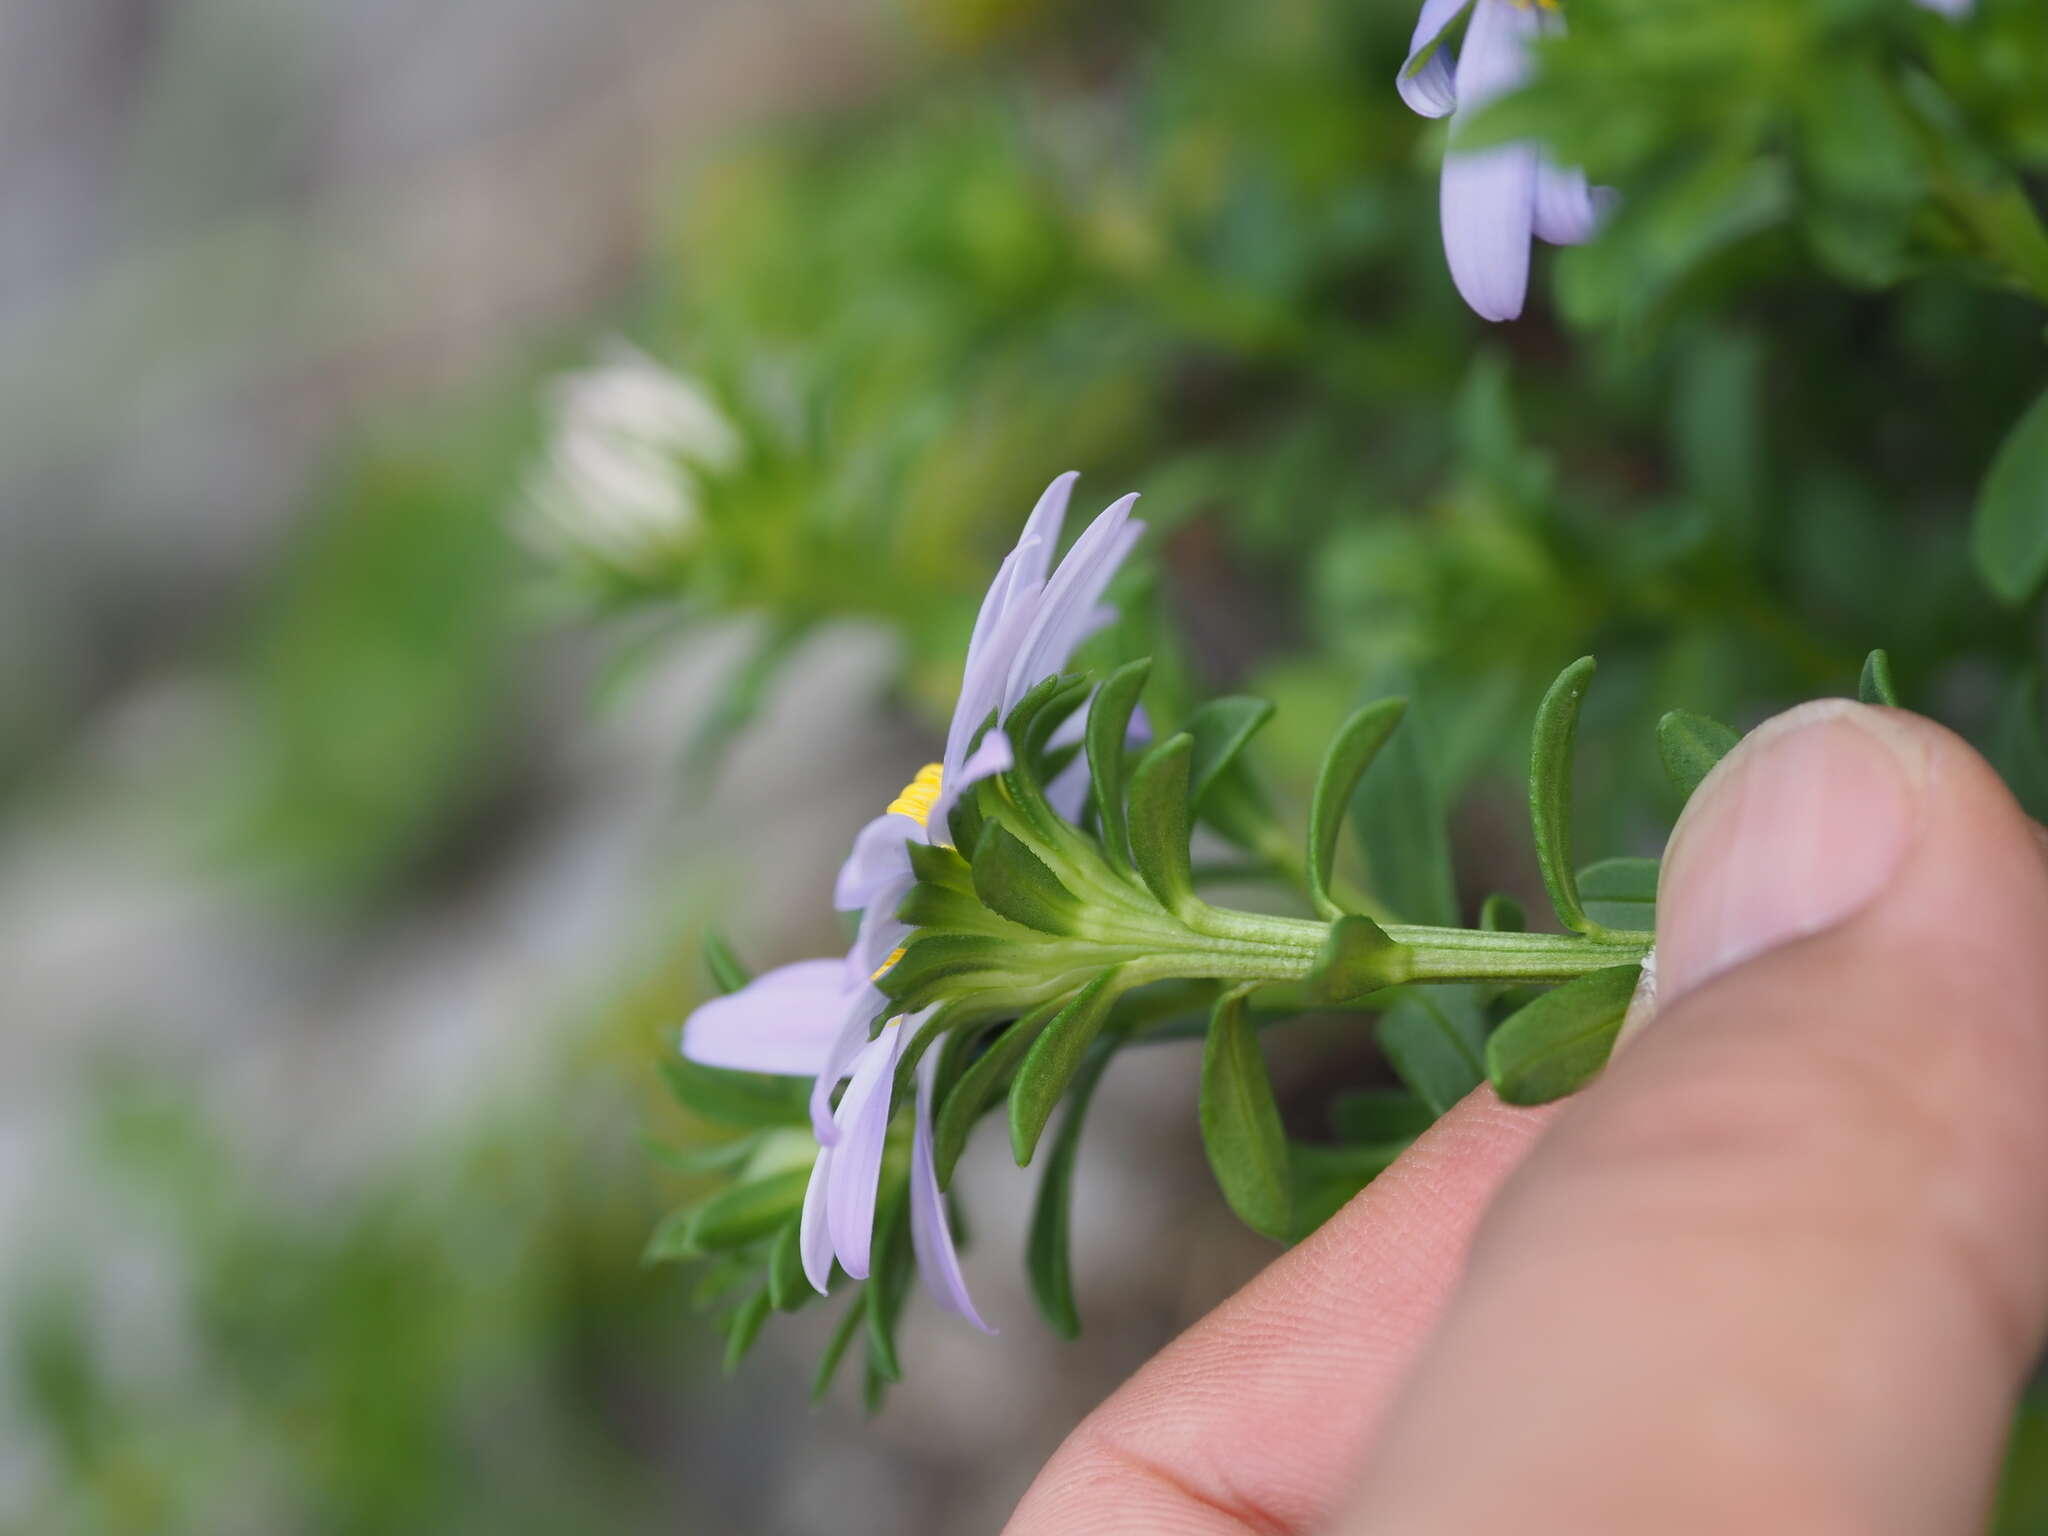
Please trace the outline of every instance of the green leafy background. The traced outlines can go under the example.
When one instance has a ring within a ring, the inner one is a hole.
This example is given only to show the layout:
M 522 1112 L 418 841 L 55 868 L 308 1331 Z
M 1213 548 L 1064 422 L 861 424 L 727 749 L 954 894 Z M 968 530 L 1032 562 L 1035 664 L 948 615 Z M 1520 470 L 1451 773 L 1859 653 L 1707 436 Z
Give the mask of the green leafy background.
M 1543 133 L 1624 196 L 1609 232 L 1582 250 L 1538 253 L 1528 317 L 1496 329 L 1467 314 L 1444 276 L 1434 208 L 1441 129 L 1407 114 L 1392 90 L 1412 8 L 1386 0 L 1086 5 L 1014 0 L 918 0 L 864 15 L 849 81 L 656 150 L 661 194 L 603 280 L 437 390 L 372 389 L 224 593 L 114 667 L 25 650 L 0 719 L 0 890 L 23 914 L 85 912 L 86 929 L 27 925 L 21 1119 L 41 1139 L 4 1310 L 10 1438 L 27 1449 L 0 1485 L 0 1519 L 29 1532 L 955 1529 L 964 1509 L 990 1527 L 1061 1432 L 1111 1381 L 1263 1260 L 1208 1189 L 1194 1117 L 1201 1050 L 1179 1046 L 1149 1083 L 1102 1082 L 1087 1141 L 1058 1155 L 1085 1214 L 1074 1241 L 1086 1350 L 1051 1350 L 1013 1278 L 1030 1192 L 995 1156 L 964 1171 L 977 1281 L 1007 1331 L 988 1344 L 910 1305 L 903 1392 L 871 1427 L 852 1398 L 801 1407 L 829 1318 L 780 1321 L 731 1383 L 689 1293 L 709 1277 L 639 1262 L 658 1213 L 711 1186 L 643 1146 L 700 1144 L 706 1126 L 662 1093 L 653 1064 L 703 986 L 696 936 L 711 916 L 757 964 L 829 948 L 828 874 L 849 833 L 931 755 L 981 586 L 1045 481 L 1078 467 L 1087 511 L 1133 489 L 1153 530 L 1106 652 L 1156 656 L 1152 697 L 1170 720 L 1216 693 L 1260 693 L 1280 708 L 1250 752 L 1293 825 L 1305 819 L 1324 742 L 1363 698 L 1408 692 L 1411 716 L 1369 777 L 1364 847 L 1400 911 L 1470 921 L 1485 890 L 1543 900 L 1521 813 L 1528 732 L 1544 687 L 1576 655 L 1601 658 L 1578 725 L 1581 859 L 1654 855 L 1676 806 L 1654 727 L 1674 707 L 1746 726 L 1797 698 L 1854 691 L 1865 653 L 1888 648 L 1903 698 L 1983 744 L 2037 815 L 2048 811 L 2041 691 L 2048 522 L 2042 235 L 2027 206 L 2048 176 L 2048 12 L 2031 0 L 1991 0 L 1959 27 L 1899 0 L 1571 0 L 1573 30 L 1489 131 Z M 542 439 L 542 382 L 615 332 L 704 383 L 747 437 L 743 467 L 705 488 L 706 535 L 689 559 L 636 578 L 546 564 L 517 544 L 510 514 Z M 1379 1084 L 1372 1042 L 1314 1023 L 1269 1043 L 1275 1096 L 1290 1127 L 1321 1116 L 1328 1087 Z M 2039 1529 L 2046 1441 L 2032 1408 L 2019 1435 L 2010 1530 Z M 1149 1200 L 1159 1253 L 1087 1248 Z M 378 977 L 463 978 L 470 993 L 385 997 Z M 118 593 L 89 622 L 110 647 L 138 621 Z M 434 1057 L 435 1022 L 475 1014 L 465 1051 Z M 1390 1012 L 1388 1050 L 1449 1027 Z

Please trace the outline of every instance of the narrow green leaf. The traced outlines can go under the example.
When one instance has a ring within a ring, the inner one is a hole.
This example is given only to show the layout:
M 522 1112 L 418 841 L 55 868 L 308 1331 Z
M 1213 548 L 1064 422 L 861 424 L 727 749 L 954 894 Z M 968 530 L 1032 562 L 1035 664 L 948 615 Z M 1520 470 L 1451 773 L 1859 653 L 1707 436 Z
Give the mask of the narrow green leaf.
M 1368 1145 L 1332 1145 L 1292 1142 L 1288 1147 L 1292 1203 L 1290 1241 L 1301 1241 L 1341 1209 L 1380 1173 L 1393 1164 L 1410 1143 L 1405 1140 Z
M 664 1082 L 677 1102 L 692 1113 L 715 1123 L 751 1128 L 808 1123 L 808 1090 L 800 1079 L 744 1072 L 706 1066 L 679 1056 L 664 1056 L 658 1065 Z
M 1059 1128 L 1047 1155 L 1033 1210 L 1027 1249 L 1027 1272 L 1035 1299 L 1050 1328 L 1064 1339 L 1078 1336 L 1081 1326 L 1073 1292 L 1070 1259 L 1071 1210 L 1080 1137 L 1090 1101 L 1113 1052 L 1100 1046 L 1093 1050 L 1071 1087 Z
M 1288 1146 L 1256 1032 L 1248 1018 L 1242 988 L 1227 994 L 1217 1005 L 1205 1043 L 1199 1117 L 1204 1144 L 1213 1173 L 1231 1209 L 1255 1231 L 1282 1241 L 1290 1231 L 1292 1199 L 1288 1168 Z
M 1331 924 L 1313 967 L 1301 983 L 1303 1001 L 1311 1006 L 1354 1001 L 1402 980 L 1408 972 L 1408 952 L 1370 919 L 1358 914 L 1340 916 Z
M 1015 1073 L 1009 1096 L 1009 1121 L 1013 1154 L 1019 1167 L 1029 1163 L 1052 1111 L 1080 1069 L 1086 1055 L 1120 993 L 1115 986 L 1118 972 L 1113 968 L 1097 976 L 1062 1009 L 1038 1035 Z
M 1554 911 L 1567 929 L 1584 934 L 1596 927 L 1580 905 L 1571 850 L 1572 769 L 1578 717 L 1596 662 L 1588 655 L 1568 666 L 1552 684 L 1539 706 L 1533 734 L 1529 789 L 1531 819 L 1537 855 Z
M 1123 665 L 1103 682 L 1089 710 L 1085 743 L 1098 817 L 1100 840 L 1113 863 L 1130 868 L 1125 816 L 1126 746 L 1130 721 L 1151 673 L 1152 662 L 1147 657 Z
M 642 1262 L 649 1265 L 699 1257 L 701 1253 L 689 1242 L 689 1228 L 696 1212 L 696 1205 L 689 1205 L 670 1212 L 654 1227 L 642 1252 Z
M 1190 772 L 1190 804 L 1198 811 L 1222 775 L 1234 765 L 1247 744 L 1272 718 L 1276 707 L 1265 699 L 1241 696 L 1226 696 L 1208 700 L 1189 714 L 1180 729 L 1193 738 Z
M 1369 887 L 1392 915 L 1406 922 L 1456 926 L 1460 918 L 1444 796 L 1423 710 L 1412 700 L 1403 724 L 1360 780 L 1352 800 L 1350 817 L 1357 841 L 1365 855 Z
M 1888 653 L 1882 649 L 1873 649 L 1864 662 L 1859 681 L 1858 700 L 1867 705 L 1879 705 L 1896 708 L 1900 707 Z
M 871 1255 L 871 1269 L 863 1294 L 867 1319 L 866 1356 L 871 1369 L 890 1382 L 901 1381 L 901 1368 L 896 1349 L 895 1334 L 912 1275 L 913 1261 L 907 1225 L 907 1199 L 900 1195 L 885 1201 L 876 1218 Z
M 814 1374 L 810 1392 L 810 1400 L 814 1406 L 823 1400 L 854 1336 L 864 1324 L 866 1309 L 864 1299 L 857 1298 L 848 1304 L 834 1328 Z
M 1479 926 L 1482 931 L 1495 932 L 1523 932 L 1527 930 L 1527 916 L 1522 906 L 1515 898 L 1504 893 L 1494 893 L 1486 898 L 1482 905 L 1479 917 Z
M 781 1228 L 769 1253 L 766 1294 L 772 1307 L 780 1312 L 794 1312 L 818 1295 L 803 1272 L 801 1258 L 801 1215 Z
M 644 1137 L 642 1144 L 653 1159 L 675 1172 L 688 1175 L 699 1175 L 730 1170 L 745 1162 L 760 1146 L 760 1135 L 754 1134 L 723 1141 L 685 1147 L 672 1147 Z
M 1656 726 L 1660 755 L 1667 774 L 1682 796 L 1689 799 L 1709 772 L 1740 740 L 1739 733 L 1715 719 L 1674 709 L 1664 715 Z
M 1396 1089 L 1369 1089 L 1342 1093 L 1332 1101 L 1329 1110 L 1330 1127 L 1339 1139 L 1349 1143 L 1377 1143 L 1410 1140 L 1428 1129 L 1437 1117 L 1430 1107 L 1409 1092 Z
M 733 1375 L 755 1342 L 770 1311 L 768 1291 L 763 1287 L 753 1292 L 734 1314 L 729 1326 L 723 1368 L 726 1375 Z
M 1973 522 L 1972 550 L 1979 573 L 1988 586 L 2006 603 L 2015 606 L 2028 602 L 2048 576 L 2048 390 L 2032 403 L 2005 439 L 1981 488 Z
M 706 930 L 702 939 L 703 956 L 707 972 L 717 990 L 722 994 L 731 994 L 743 989 L 752 979 L 752 973 L 737 958 L 725 939 L 715 931 Z
M 1139 763 L 1130 780 L 1128 831 L 1132 855 L 1140 877 L 1158 901 L 1171 912 L 1183 913 L 1195 905 L 1189 852 L 1190 818 L 1188 791 L 1193 741 L 1182 733 L 1155 746 Z
M 1307 872 L 1310 894 L 1319 915 L 1334 919 L 1344 914 L 1330 894 L 1329 887 L 1344 815 L 1358 784 L 1404 716 L 1407 706 L 1406 699 L 1391 698 L 1376 701 L 1355 712 L 1338 731 L 1323 759 L 1314 790 L 1308 826 Z
M 1484 1080 L 1485 1018 L 1471 990 L 1460 985 L 1408 989 L 1383 1013 L 1376 1031 L 1379 1044 L 1398 1076 L 1434 1114 L 1441 1115 Z
M 1655 859 L 1622 857 L 1605 860 L 1588 866 L 1578 873 L 1578 890 L 1589 916 L 1606 928 L 1647 932 L 1654 930 L 1660 862 Z
M 974 891 L 987 908 L 1010 920 L 1040 932 L 1058 935 L 1075 933 L 1082 905 L 1033 851 L 1000 823 L 988 823 L 971 861 Z
M 719 1252 L 745 1246 L 776 1231 L 783 1221 L 799 1212 L 809 1178 L 809 1169 L 795 1168 L 723 1190 L 698 1206 L 687 1227 L 686 1242 L 697 1252 Z
M 1591 972 L 1541 995 L 1502 1023 L 1487 1045 L 1487 1072 L 1502 1100 L 1514 1105 L 1543 1104 L 1573 1092 L 1599 1071 L 1610 1055 L 1640 974 L 1640 966 L 1622 965 Z
M 959 1157 L 973 1128 L 1045 1025 L 1062 1009 L 1065 999 L 1055 999 L 992 1034 L 981 1054 L 965 1066 L 953 1088 L 939 1100 L 934 1122 L 934 1167 L 941 1187 L 949 1185 Z

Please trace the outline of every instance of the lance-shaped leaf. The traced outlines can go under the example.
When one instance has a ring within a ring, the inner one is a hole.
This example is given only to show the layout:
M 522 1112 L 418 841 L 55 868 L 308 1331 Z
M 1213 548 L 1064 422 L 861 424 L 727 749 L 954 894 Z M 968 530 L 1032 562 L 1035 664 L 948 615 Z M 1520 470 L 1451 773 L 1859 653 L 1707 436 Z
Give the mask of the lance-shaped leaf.
M 2048 391 L 2042 392 L 2004 440 L 1982 485 L 1973 522 L 1972 548 L 1979 574 L 1999 597 L 2014 607 L 2028 601 L 2048 577 Z
M 692 1113 L 716 1123 L 745 1128 L 755 1128 L 808 1123 L 808 1088 L 798 1079 L 707 1066 L 679 1056 L 662 1058 L 658 1068 L 674 1100 Z
M 1089 1055 L 1080 1073 L 1075 1077 L 1058 1130 L 1048 1152 L 1033 1211 L 1027 1249 L 1027 1271 L 1034 1297 L 1049 1326 L 1060 1336 L 1071 1339 L 1079 1334 L 1081 1325 L 1074 1298 L 1070 1262 L 1071 1210 L 1079 1145 L 1088 1105 L 1113 1052 L 1099 1044 Z
M 672 1147 L 647 1138 L 642 1138 L 642 1145 L 650 1157 L 675 1172 L 696 1175 L 733 1170 L 753 1156 L 761 1146 L 762 1136 L 757 1132 L 730 1140 L 682 1148 Z
M 814 1406 L 823 1400 L 854 1337 L 865 1321 L 866 1311 L 864 1298 L 856 1297 L 847 1307 L 834 1328 L 814 1374 L 809 1398 Z
M 1352 797 L 1351 820 L 1366 861 L 1369 888 L 1393 916 L 1407 922 L 1440 925 L 1457 925 L 1460 911 L 1454 878 L 1444 795 L 1422 711 L 1411 704 L 1400 728 L 1364 775 Z
M 772 1307 L 779 1312 L 794 1312 L 807 1304 L 818 1295 L 803 1272 L 801 1257 L 801 1220 L 792 1218 L 779 1230 L 769 1253 L 766 1294 Z
M 1341 915 L 1330 927 L 1312 968 L 1301 984 L 1303 1001 L 1310 1006 L 1353 1001 L 1403 980 L 1409 972 L 1409 952 L 1369 918 L 1356 914 Z
M 870 1276 L 862 1291 L 867 1325 L 867 1356 L 870 1372 L 889 1382 L 900 1381 L 902 1373 L 895 1346 L 896 1330 L 914 1267 L 907 1221 L 907 1200 L 899 1194 L 885 1202 L 876 1220 Z
M 989 909 L 1021 925 L 1045 933 L 1060 935 L 1075 933 L 1082 905 L 1034 852 L 999 822 L 987 825 L 971 862 L 974 891 Z
M 1412 1093 L 1395 1089 L 1368 1089 L 1339 1094 L 1330 1105 L 1329 1118 L 1332 1131 L 1344 1142 L 1372 1144 L 1411 1140 L 1434 1124 L 1436 1113 Z
M 1076 1075 L 1118 996 L 1116 969 L 1098 975 L 1055 1015 L 1032 1043 L 1013 1080 L 1009 1097 L 1009 1121 L 1013 1154 L 1019 1166 L 1029 1163 L 1052 1111 Z
M 1485 1079 L 1486 1020 L 1470 987 L 1433 986 L 1406 990 L 1381 1016 L 1376 1033 L 1381 1049 L 1401 1080 L 1436 1116 L 1444 1113 Z
M 1401 721 L 1407 709 L 1406 699 L 1388 698 L 1365 706 L 1346 720 L 1324 756 L 1313 794 L 1307 834 L 1307 875 L 1312 901 L 1320 915 L 1333 919 L 1343 916 L 1343 910 L 1330 895 L 1329 887 L 1344 816 L 1360 780 Z
M 723 1362 L 724 1374 L 733 1375 L 757 1339 L 772 1305 L 766 1287 L 754 1291 L 732 1316 L 728 1326 L 727 1345 Z
M 1894 682 L 1888 653 L 1880 648 L 1871 651 L 1865 661 L 1859 679 L 1858 700 L 1867 705 L 1877 705 L 1899 708 L 1899 698 Z M 2044 516 L 2048 516 L 2048 503 L 2044 503 Z
M 1667 774 L 1682 796 L 1689 799 L 1709 772 L 1741 739 L 1736 731 L 1714 719 L 1680 710 L 1673 710 L 1663 716 L 1656 727 L 1660 756 Z
M 664 1221 L 649 1249 L 648 1258 L 671 1257 L 683 1252 L 698 1253 L 722 1252 L 741 1247 L 769 1235 L 800 1209 L 810 1170 L 800 1167 L 727 1188 L 692 1209 L 678 1234 Z
M 1576 884 L 1571 835 L 1572 790 L 1571 781 L 1577 725 L 1586 690 L 1597 663 L 1588 655 L 1569 665 L 1552 684 L 1539 705 L 1533 735 L 1529 787 L 1531 822 L 1538 859 L 1554 910 L 1565 927 L 1582 935 L 1597 927 L 1582 909 Z
M 1589 916 L 1606 928 L 1649 932 L 1654 930 L 1660 862 L 1655 859 L 1624 857 L 1600 861 L 1578 872 L 1578 890 Z
M 1479 929 L 1489 932 L 1523 932 L 1527 930 L 1527 916 L 1522 906 L 1515 898 L 1504 893 L 1496 893 L 1488 896 L 1482 904 L 1479 916 Z
M 1142 658 L 1120 667 L 1103 682 L 1091 704 L 1086 727 L 1085 744 L 1098 818 L 1099 839 L 1114 865 L 1130 868 L 1125 822 L 1126 746 L 1130 722 L 1153 666 L 1150 658 Z
M 1292 1203 L 1287 1142 L 1256 1032 L 1245 1008 L 1245 989 L 1235 989 L 1220 1000 L 1212 1017 L 1204 1048 L 1199 1118 L 1205 1149 L 1214 1175 L 1231 1209 L 1256 1232 L 1283 1241 L 1290 1231 Z
M 941 1187 L 949 1185 L 959 1157 L 972 1130 L 1046 1024 L 1063 1008 L 1066 999 L 1055 999 L 990 1035 L 980 1054 L 964 1064 L 950 1090 L 940 1099 L 934 1121 L 934 1168 Z M 950 1038 L 940 1060 L 939 1077 L 944 1083 L 951 1063 L 971 1048 L 964 1037 Z
M 1133 859 L 1141 878 L 1156 899 L 1171 912 L 1182 915 L 1195 906 L 1189 850 L 1190 818 L 1188 795 L 1193 738 L 1181 733 L 1154 747 L 1140 762 L 1132 776 L 1128 802 L 1128 833 Z
M 725 939 L 714 931 L 708 930 L 703 935 L 702 946 L 706 970 L 717 990 L 722 994 L 729 995 L 742 989 L 753 979 L 752 974 L 744 964 L 740 962 Z
M 1495 1032 L 1487 1046 L 1487 1071 L 1503 1101 L 1520 1105 L 1544 1104 L 1573 1092 L 1598 1072 L 1610 1055 L 1640 974 L 1640 967 L 1632 964 L 1599 969 L 1543 994 L 1506 1020 Z
M 1190 804 L 1199 811 L 1212 790 L 1237 761 L 1248 742 L 1271 720 L 1276 708 L 1268 700 L 1243 696 L 1224 696 L 1206 702 L 1189 714 L 1180 729 L 1193 738 L 1190 771 Z

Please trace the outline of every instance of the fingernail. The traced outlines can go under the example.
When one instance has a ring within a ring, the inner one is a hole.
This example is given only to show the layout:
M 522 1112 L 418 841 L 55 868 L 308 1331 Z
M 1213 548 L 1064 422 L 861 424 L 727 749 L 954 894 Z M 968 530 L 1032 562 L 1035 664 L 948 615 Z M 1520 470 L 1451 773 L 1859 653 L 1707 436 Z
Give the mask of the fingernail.
M 1777 946 L 1837 926 L 1869 904 L 1901 866 L 1916 832 L 1919 795 L 1926 776 L 1926 752 L 1918 736 L 1887 712 L 1843 700 L 1822 700 L 1773 718 L 1744 740 L 1703 783 L 1679 821 L 1666 854 L 1659 892 L 1658 1001 L 1663 1005 L 1709 978 Z

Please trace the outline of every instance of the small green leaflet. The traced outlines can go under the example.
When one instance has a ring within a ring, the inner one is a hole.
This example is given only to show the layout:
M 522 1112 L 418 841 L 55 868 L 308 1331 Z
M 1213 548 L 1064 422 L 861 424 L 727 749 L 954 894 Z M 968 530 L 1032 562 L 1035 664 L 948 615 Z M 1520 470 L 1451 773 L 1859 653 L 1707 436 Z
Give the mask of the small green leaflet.
M 1029 1163 L 1053 1110 L 1081 1068 L 1084 1059 L 1120 993 L 1117 986 L 1118 971 L 1112 968 L 1098 975 L 1065 1006 L 1038 1035 L 1017 1070 L 1009 1095 L 1009 1115 L 1012 1149 L 1019 1167 Z
M 1334 920 L 1344 913 L 1328 892 L 1344 817 L 1359 782 L 1399 724 L 1407 708 L 1405 699 L 1392 698 L 1376 701 L 1353 714 L 1340 729 L 1324 757 L 1315 786 L 1308 825 L 1307 876 L 1313 902 L 1320 915 Z
M 1075 1338 L 1082 1329 L 1073 1293 L 1070 1259 L 1071 1209 L 1079 1144 L 1088 1106 L 1112 1053 L 1100 1045 L 1092 1051 L 1068 1094 L 1059 1129 L 1047 1156 L 1034 1207 L 1027 1247 L 1027 1273 L 1035 1299 L 1049 1326 L 1062 1338 Z
M 1975 511 L 1972 534 L 1972 551 L 1980 577 L 2006 603 L 2016 607 L 2028 601 L 2048 578 L 2048 391 L 2044 391 L 2020 418 L 2003 443 L 1983 483 Z
M 1623 857 L 1605 860 L 1586 867 L 1578 875 L 1578 891 L 1590 917 L 1605 928 L 1622 930 L 1654 932 L 1657 890 L 1660 867 L 1659 860 Z
M 1485 1020 L 1472 989 L 1463 985 L 1407 988 L 1381 1017 L 1376 1032 L 1380 1046 L 1402 1081 L 1434 1114 L 1441 1115 L 1484 1080 Z
M 1741 739 L 1736 731 L 1714 719 L 1680 710 L 1673 710 L 1664 715 L 1657 726 L 1657 737 L 1660 756 L 1668 776 L 1681 795 L 1689 799 L 1709 772 Z
M 1604 1067 L 1621 1027 L 1641 970 L 1631 963 L 1594 971 L 1539 996 L 1503 1023 L 1487 1043 L 1487 1073 L 1500 1097 L 1509 1104 L 1532 1105 L 1549 1102 L 1575 1091 Z
M 1874 649 L 1868 654 L 1859 679 L 1858 700 L 1865 704 L 1898 708 L 1900 701 L 1893 680 L 1889 656 L 1884 649 Z
M 1291 1197 L 1287 1142 L 1256 1032 L 1245 1009 L 1245 989 L 1235 989 L 1219 1001 L 1212 1017 L 1203 1055 L 1199 1117 L 1203 1141 L 1213 1173 L 1231 1209 L 1254 1230 L 1276 1240 L 1285 1240 L 1291 1229 Z
M 1132 855 L 1141 878 L 1161 905 L 1171 912 L 1182 913 L 1195 903 L 1189 853 L 1190 822 L 1188 797 L 1193 738 L 1183 733 L 1155 746 L 1138 765 L 1130 782 L 1128 831 Z
M 1553 683 L 1539 706 L 1533 735 L 1529 788 L 1530 815 L 1538 859 L 1554 910 L 1566 929 L 1585 935 L 1597 927 L 1581 907 L 1571 853 L 1572 770 L 1577 726 L 1583 699 L 1597 663 L 1588 655 L 1568 666 Z
M 1152 664 L 1148 657 L 1124 665 L 1104 681 L 1091 704 L 1086 725 L 1086 750 L 1103 848 L 1115 865 L 1129 868 L 1125 814 L 1126 754 L 1125 745 L 1130 721 L 1149 677 Z

